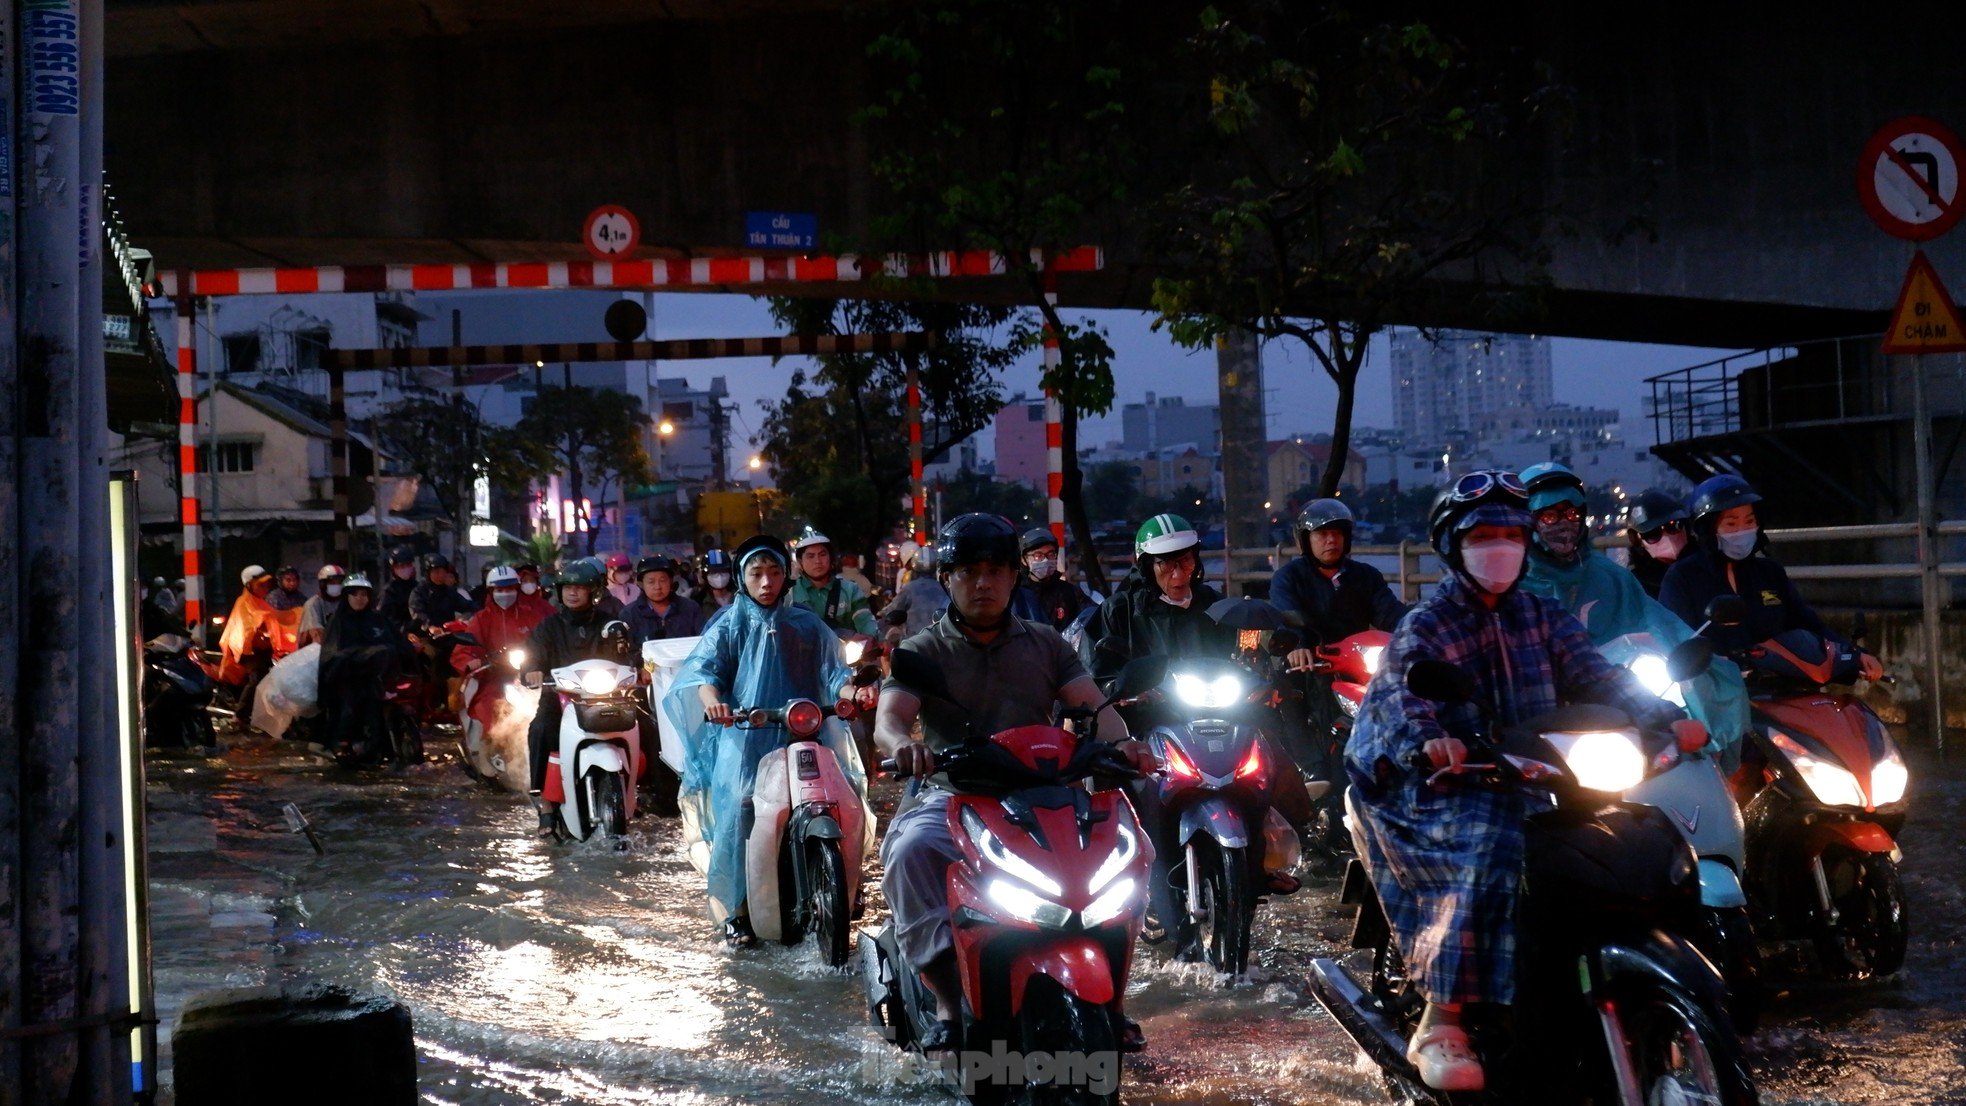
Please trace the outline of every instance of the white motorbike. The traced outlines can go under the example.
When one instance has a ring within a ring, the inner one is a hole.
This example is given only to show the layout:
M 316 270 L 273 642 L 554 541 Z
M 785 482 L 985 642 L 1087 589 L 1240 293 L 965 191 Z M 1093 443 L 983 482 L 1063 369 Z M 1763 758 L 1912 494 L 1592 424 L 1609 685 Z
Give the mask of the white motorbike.
M 641 682 L 637 668 L 603 659 L 590 659 L 552 670 L 551 677 L 562 707 L 558 746 L 550 755 L 542 797 L 557 803 L 564 834 L 585 841 L 597 832 L 620 839 L 635 814 L 636 782 L 643 769 L 639 726 Z

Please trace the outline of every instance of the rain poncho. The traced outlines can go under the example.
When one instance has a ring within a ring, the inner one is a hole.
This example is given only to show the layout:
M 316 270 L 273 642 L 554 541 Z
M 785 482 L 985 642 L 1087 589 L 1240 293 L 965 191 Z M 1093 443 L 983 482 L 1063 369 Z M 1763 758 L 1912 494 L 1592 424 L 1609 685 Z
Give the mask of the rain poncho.
M 705 873 L 712 917 L 720 923 L 745 909 L 745 810 L 760 759 L 786 741 L 782 725 L 750 729 L 710 725 L 705 718 L 697 686 L 709 683 L 735 711 L 755 707 L 779 709 L 790 699 L 807 698 L 823 704 L 837 701 L 852 674 L 842 662 L 839 637 L 816 615 L 792 604 L 786 595 L 772 608 L 762 607 L 745 594 L 708 627 L 684 663 L 663 702 L 663 710 L 684 740 L 684 771 L 679 795 L 692 862 Z M 852 738 L 831 718 L 821 735 L 864 800 L 865 778 Z
M 284 656 L 297 648 L 297 629 L 301 614 L 299 609 L 284 611 L 274 609 L 267 600 L 254 594 L 248 588 L 236 600 L 221 636 L 221 663 L 219 680 L 230 685 L 241 685 L 248 677 L 247 658 L 259 649 L 258 640 L 264 630 L 267 646 L 275 657 Z
M 1583 624 L 1592 641 L 1615 664 L 1626 665 L 1638 651 L 1639 643 L 1629 642 L 1607 649 L 1616 639 L 1633 634 L 1651 635 L 1653 647 L 1663 654 L 1692 636 L 1692 628 L 1667 608 L 1647 596 L 1635 575 L 1588 548 L 1571 566 L 1559 565 L 1543 550 L 1532 544 L 1522 590 L 1557 600 Z M 1740 744 L 1749 723 L 1749 698 L 1739 669 L 1723 657 L 1716 657 L 1707 673 L 1682 685 L 1687 714 L 1705 724 L 1717 762 L 1730 773 L 1740 760 Z

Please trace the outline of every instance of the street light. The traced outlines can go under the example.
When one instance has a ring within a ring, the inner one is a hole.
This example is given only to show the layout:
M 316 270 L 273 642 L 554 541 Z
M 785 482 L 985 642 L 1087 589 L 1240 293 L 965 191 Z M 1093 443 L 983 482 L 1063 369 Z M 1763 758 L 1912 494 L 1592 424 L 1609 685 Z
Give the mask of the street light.
M 761 456 L 754 454 L 748 459 L 748 468 L 754 471 L 761 470 L 764 463 Z
M 665 436 L 672 435 L 675 431 L 675 424 L 667 419 L 663 419 L 659 424 L 657 428 L 659 434 Z

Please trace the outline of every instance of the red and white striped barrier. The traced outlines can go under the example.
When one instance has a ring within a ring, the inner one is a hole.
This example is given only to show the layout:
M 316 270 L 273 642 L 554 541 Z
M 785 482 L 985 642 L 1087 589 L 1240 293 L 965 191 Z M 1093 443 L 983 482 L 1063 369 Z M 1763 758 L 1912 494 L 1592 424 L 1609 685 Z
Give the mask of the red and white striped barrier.
M 751 256 L 613 261 L 519 262 L 202 270 L 191 273 L 189 293 L 196 296 L 497 289 L 611 289 L 714 288 L 787 283 L 856 282 L 879 276 L 902 279 L 1004 276 L 1013 270 L 1002 253 L 977 250 L 904 255 L 864 260 L 854 255 L 798 257 Z M 1103 251 L 1097 247 L 1082 247 L 1056 252 L 1032 251 L 1029 265 L 1053 272 L 1091 272 L 1104 268 Z M 163 295 L 179 295 L 179 274 L 162 273 Z
M 199 478 L 196 438 L 196 361 L 192 308 L 187 297 L 179 297 L 177 313 L 177 380 L 180 403 L 178 424 L 180 459 L 180 490 L 183 549 L 182 569 L 184 580 L 183 611 L 185 624 L 193 640 L 202 643 L 204 638 L 202 559 L 202 534 L 197 483 Z
M 1047 462 L 1048 524 L 1060 550 L 1065 549 L 1065 519 L 1062 498 L 1063 475 L 1062 404 L 1053 390 L 1048 387 L 1045 391 L 1045 423 Z M 1054 379 L 1061 363 L 1060 337 L 1046 320 L 1043 337 L 1043 370 L 1046 377 Z M 1059 302 L 1052 270 L 1046 270 L 1044 299 L 1055 310 Z
M 912 531 L 913 540 L 919 545 L 928 545 L 929 537 L 926 527 L 926 491 L 924 477 L 922 412 L 922 402 L 917 370 L 911 363 L 906 370 L 906 393 L 911 479 Z
M 850 334 L 798 335 L 728 339 L 675 339 L 628 342 L 586 342 L 328 350 L 328 364 L 344 370 L 430 367 L 653 360 L 666 361 L 744 357 L 912 352 L 934 348 L 940 336 L 921 330 Z

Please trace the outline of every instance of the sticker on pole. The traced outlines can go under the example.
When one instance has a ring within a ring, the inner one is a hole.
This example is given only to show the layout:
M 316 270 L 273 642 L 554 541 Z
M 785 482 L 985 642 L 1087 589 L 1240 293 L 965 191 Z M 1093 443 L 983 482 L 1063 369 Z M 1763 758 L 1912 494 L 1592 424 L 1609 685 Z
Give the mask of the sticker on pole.
M 1960 167 L 1966 156 L 1959 137 L 1941 123 L 1923 116 L 1906 116 L 1886 125 L 1871 138 L 1858 162 L 1857 185 L 1866 211 L 1886 233 L 1911 241 L 1927 241 L 1946 233 L 1961 220 Z
M 583 230 L 583 240 L 590 252 L 599 260 L 615 260 L 630 257 L 639 243 L 640 229 L 638 221 L 628 210 L 617 205 L 604 205 L 597 208 L 587 216 Z
M 1932 266 L 1921 250 L 1914 256 L 1887 330 L 1882 349 L 1886 354 L 1926 354 L 1966 352 L 1966 332 L 1957 309 Z

